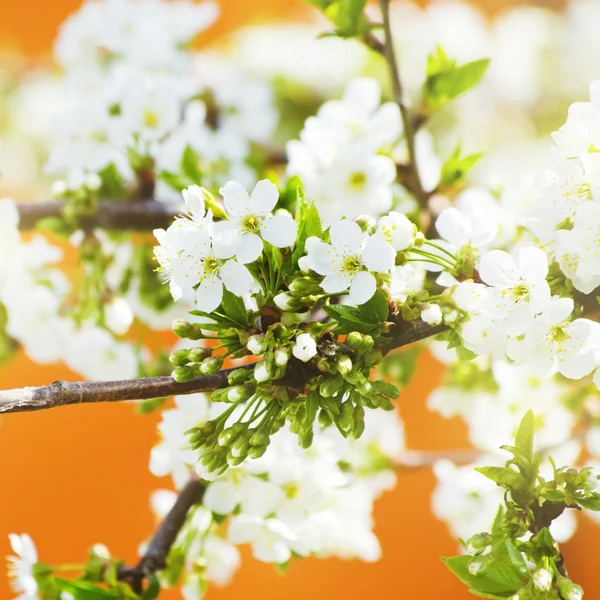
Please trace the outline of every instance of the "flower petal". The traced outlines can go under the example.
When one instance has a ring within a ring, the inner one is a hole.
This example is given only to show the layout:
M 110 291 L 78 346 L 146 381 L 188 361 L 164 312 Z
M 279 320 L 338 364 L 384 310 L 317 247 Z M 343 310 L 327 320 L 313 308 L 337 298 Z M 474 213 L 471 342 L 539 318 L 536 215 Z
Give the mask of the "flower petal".
M 296 239 L 298 226 L 296 222 L 291 216 L 283 214 L 278 214 L 265 220 L 261 228 L 261 235 L 266 241 L 279 248 L 287 247 L 293 245 Z
M 362 252 L 362 263 L 371 271 L 379 272 L 390 271 L 394 266 L 396 251 L 381 237 L 376 235 L 369 238 Z
M 546 254 L 539 248 L 533 246 L 523 248 L 518 252 L 517 259 L 523 277 L 528 280 L 545 280 L 548 273 L 548 260 Z
M 466 219 L 463 214 L 455 208 L 451 207 L 443 211 L 436 220 L 435 227 L 441 237 L 456 247 L 460 247 L 469 242 L 470 228 Z
M 238 489 L 228 480 L 221 481 L 215 481 L 208 485 L 203 499 L 203 503 L 210 511 L 223 515 L 231 514 L 242 499 Z
M 219 191 L 223 198 L 226 209 L 229 214 L 236 215 L 246 214 L 250 209 L 251 205 L 250 198 L 246 190 L 239 182 L 233 181 L 228 181 Z
M 353 276 L 351 283 L 349 299 L 352 304 L 359 305 L 364 303 L 371 299 L 375 293 L 376 289 L 376 279 L 370 272 L 362 271 Z
M 259 236 L 253 233 L 247 233 L 241 237 L 241 241 L 236 253 L 236 256 L 239 262 L 243 264 L 247 264 L 255 261 L 262 254 L 263 248 L 263 241 Z
M 229 260 L 220 268 L 220 277 L 227 290 L 238 296 L 243 296 L 249 293 L 252 287 L 254 281 L 250 272 L 245 266 L 234 260 Z
M 357 253 L 361 246 L 365 234 L 362 231 L 359 225 L 353 221 L 347 220 L 342 220 L 334 223 L 330 228 L 330 237 L 332 245 L 337 249 L 343 249 L 351 253 Z
M 347 290 L 350 286 L 352 280 L 350 276 L 345 275 L 337 273 L 327 275 L 321 283 L 321 287 L 325 292 L 329 294 L 342 292 Z
M 215 257 L 221 259 L 231 258 L 236 252 L 241 243 L 242 236 L 236 223 L 232 221 L 225 221 L 214 222 L 211 228 L 213 253 Z
M 220 279 L 216 277 L 206 277 L 199 285 L 196 291 L 196 305 L 199 310 L 209 313 L 215 310 L 221 303 L 223 292 L 223 285 Z
M 279 192 L 276 185 L 267 179 L 263 179 L 256 184 L 252 193 L 250 202 L 252 211 L 253 212 L 264 215 L 271 213 L 277 203 L 279 196 Z
M 479 274 L 482 281 L 491 286 L 510 286 L 519 279 L 519 274 L 517 265 L 512 257 L 506 252 L 499 250 L 493 250 L 482 256 L 479 267 Z

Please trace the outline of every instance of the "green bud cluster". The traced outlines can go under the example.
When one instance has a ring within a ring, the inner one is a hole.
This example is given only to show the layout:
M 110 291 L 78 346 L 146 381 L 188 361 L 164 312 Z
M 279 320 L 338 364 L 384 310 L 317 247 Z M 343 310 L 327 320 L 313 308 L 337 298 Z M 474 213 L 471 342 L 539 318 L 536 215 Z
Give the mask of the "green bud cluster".
M 282 292 L 273 298 L 276 304 L 282 311 L 288 312 L 302 313 L 313 307 L 320 295 L 324 295 L 319 281 L 309 276 L 302 276 L 294 279 L 289 283 L 287 292 Z
M 172 352 L 169 357 L 169 362 L 174 368 L 171 375 L 176 382 L 181 383 L 187 382 L 197 377 L 216 374 L 221 368 L 223 363 L 223 357 L 211 356 L 212 352 L 210 348 L 194 348 L 192 349 L 183 349 Z

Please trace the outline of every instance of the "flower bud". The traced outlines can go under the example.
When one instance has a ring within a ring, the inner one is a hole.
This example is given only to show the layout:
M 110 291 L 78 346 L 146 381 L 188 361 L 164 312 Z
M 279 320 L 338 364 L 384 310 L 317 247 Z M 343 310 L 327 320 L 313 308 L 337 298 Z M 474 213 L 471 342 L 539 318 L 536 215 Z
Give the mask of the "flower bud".
M 299 437 L 299 441 L 301 448 L 306 449 L 310 448 L 313 442 L 314 434 L 312 427 L 310 429 L 303 431 Z
M 187 365 L 190 360 L 188 357 L 189 350 L 185 349 L 181 349 L 173 352 L 169 356 L 169 362 L 175 367 L 179 366 L 183 366 Z
M 284 349 L 280 348 L 275 351 L 274 356 L 275 364 L 281 367 L 286 366 L 289 360 L 289 354 Z
M 172 378 L 178 383 L 185 383 L 190 381 L 194 378 L 194 374 L 193 370 L 189 367 L 185 366 L 181 366 L 174 369 L 171 374 Z
M 253 394 L 253 390 L 251 386 L 239 385 L 228 388 L 227 398 L 229 402 L 233 403 L 242 402 L 249 399 Z
M 259 429 L 253 433 L 249 441 L 251 446 L 268 446 L 270 442 L 270 438 L 267 432 L 263 429 Z
M 360 351 L 365 352 L 371 349 L 374 345 L 374 339 L 369 335 L 364 335 L 359 349 Z
M 172 326 L 172 330 L 177 337 L 184 338 L 190 338 L 190 336 L 194 331 L 194 326 L 188 321 L 178 319 L 173 321 Z
M 348 400 L 341 404 L 340 410 L 340 414 L 338 418 L 338 423 L 342 429 L 346 431 L 352 428 L 354 419 L 353 418 L 353 413 L 354 407 L 351 401 Z
M 339 376 L 335 376 L 326 379 L 320 384 L 319 389 L 320 394 L 324 397 L 327 398 L 334 396 L 339 392 L 343 385 L 343 380 Z
M 255 459 L 259 458 L 264 455 L 267 449 L 267 446 L 250 446 L 248 449 L 248 456 L 251 458 Z
M 551 588 L 553 579 L 552 573 L 548 569 L 540 568 L 534 572 L 532 577 L 534 586 L 538 589 L 542 591 L 547 591 Z
M 298 266 L 301 271 L 305 273 L 309 273 L 310 272 L 310 268 L 307 256 L 303 256 L 298 259 Z
M 557 581 L 557 587 L 563 600 L 580 600 L 583 596 L 583 589 L 579 585 L 575 584 L 569 579 L 565 577 L 559 577 Z
M 232 388 L 222 388 L 224 389 L 219 389 L 212 392 L 211 397 L 211 402 L 229 402 L 229 390 Z
M 317 353 L 317 347 L 315 339 L 309 333 L 303 333 L 298 335 L 297 335 L 295 344 L 292 351 L 294 356 L 299 360 L 303 362 L 307 362 L 313 358 Z
M 476 556 L 482 553 L 487 547 L 491 545 L 492 541 L 491 535 L 485 532 L 484 533 L 476 534 L 468 539 L 465 546 L 467 553 L 473 556 Z
M 337 360 L 337 367 L 338 371 L 341 375 L 345 375 L 351 371 L 353 366 L 352 361 L 349 356 L 345 355 L 340 355 Z
M 375 219 L 369 215 L 360 215 L 354 219 L 354 220 L 359 226 L 364 233 L 368 233 L 375 227 L 376 223 Z
M 252 373 L 251 369 L 240 368 L 233 371 L 228 374 L 228 383 L 231 385 L 237 385 L 245 382 L 251 377 Z
M 309 276 L 305 276 L 303 277 L 299 277 L 293 280 L 289 285 L 289 291 L 296 296 L 309 296 L 323 293 L 321 287 L 318 281 Z
M 223 362 L 223 358 L 211 356 L 211 357 L 205 359 L 201 364 L 201 370 L 204 375 L 212 375 L 216 373 L 221 369 Z
M 442 321 L 442 312 L 438 304 L 422 304 L 421 307 L 421 319 L 426 323 L 432 326 L 439 325 Z
M 471 575 L 478 576 L 483 575 L 489 568 L 494 561 L 493 555 L 489 554 L 484 556 L 479 556 L 472 559 L 469 565 L 468 570 Z
M 353 331 L 348 334 L 346 339 L 346 343 L 350 348 L 354 350 L 358 350 L 362 343 L 362 336 L 359 332 Z
M 246 457 L 247 456 L 241 456 L 237 457 L 232 454 L 231 450 L 227 455 L 227 464 L 231 467 L 239 466 L 239 465 L 243 463 Z
M 328 359 L 324 358 L 325 357 L 321 357 L 317 359 L 316 365 L 318 370 L 322 373 L 328 373 L 331 371 L 331 367 L 329 363 Z
M 252 335 L 248 340 L 246 344 L 246 348 L 254 355 L 259 355 L 264 353 L 267 348 L 267 341 L 265 335 Z
M 262 360 L 262 361 L 257 362 L 254 368 L 254 377 L 257 382 L 260 383 L 264 382 L 270 379 L 271 375 L 271 370 L 268 365 L 266 361 Z
M 248 456 L 248 451 L 250 447 L 249 441 L 240 436 L 234 442 L 231 447 L 230 453 L 233 457 L 238 458 L 244 458 Z
M 380 363 L 383 357 L 383 355 L 381 351 L 373 348 L 373 349 L 367 351 L 363 356 L 363 361 L 366 367 L 372 367 Z
M 205 359 L 211 356 L 212 352 L 211 348 L 197 348 L 199 347 L 189 350 L 189 358 L 190 362 L 201 363 Z

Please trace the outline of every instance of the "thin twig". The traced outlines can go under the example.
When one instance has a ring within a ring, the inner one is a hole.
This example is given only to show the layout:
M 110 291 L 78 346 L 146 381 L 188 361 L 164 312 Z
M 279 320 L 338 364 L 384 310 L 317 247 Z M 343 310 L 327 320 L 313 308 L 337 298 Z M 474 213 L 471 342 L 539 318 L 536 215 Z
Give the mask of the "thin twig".
M 135 567 L 124 567 L 120 569 L 118 575 L 120 580 L 129 584 L 135 593 L 141 594 L 143 581 L 158 571 L 167 568 L 167 558 L 174 543 L 186 520 L 191 508 L 202 501 L 206 487 L 203 481 L 193 475 L 179 494 L 175 503 L 158 527 L 143 556 Z
M 168 376 L 116 381 L 95 381 L 73 382 L 57 381 L 48 386 L 19 388 L 0 392 L 0 413 L 10 413 L 40 410 L 66 405 L 148 399 L 213 391 L 228 386 L 227 376 L 234 369 L 225 369 L 213 375 L 200 377 L 186 383 L 178 383 Z M 431 326 L 421 321 L 414 323 L 395 325 L 386 351 L 405 346 L 433 336 L 447 329 L 446 325 Z M 301 364 L 296 371 L 290 366 L 285 378 L 295 385 L 306 380 L 306 365 Z M 253 368 L 252 364 L 240 368 Z
M 389 68 L 394 100 L 399 106 L 403 123 L 408 153 L 408 161 L 406 178 L 410 183 L 410 190 L 423 208 L 427 208 L 429 194 L 424 190 L 418 170 L 416 157 L 414 120 L 409 107 L 409 102 L 404 89 L 396 59 L 393 39 L 390 22 L 389 4 L 390 0 L 380 0 L 383 22 L 384 38 L 384 54 Z
M 89 229 L 95 227 L 114 230 L 127 230 L 150 231 L 157 228 L 165 228 L 169 226 L 175 217 L 182 214 L 182 208 L 180 204 L 166 203 L 150 200 L 141 201 L 100 201 L 94 214 L 78 217 L 77 224 L 84 229 Z M 53 217 L 61 217 L 65 203 L 61 201 L 36 201 L 34 202 L 20 202 L 16 205 L 20 216 L 19 229 L 24 230 L 30 230 L 35 228 L 42 219 Z

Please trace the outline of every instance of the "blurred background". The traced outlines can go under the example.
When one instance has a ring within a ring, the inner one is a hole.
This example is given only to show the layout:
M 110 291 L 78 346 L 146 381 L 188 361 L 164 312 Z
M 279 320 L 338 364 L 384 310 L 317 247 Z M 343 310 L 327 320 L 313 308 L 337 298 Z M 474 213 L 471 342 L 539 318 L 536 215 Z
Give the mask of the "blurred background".
M 152 530 L 155 523 L 147 501 L 152 490 L 169 482 L 159 482 L 148 470 L 148 452 L 155 442 L 158 415 L 138 416 L 130 404 L 71 407 L 40 413 L 10 415 L 0 419 L 0 471 L 1 475 L 0 556 L 9 553 L 7 534 L 27 532 L 35 539 L 41 559 L 47 562 L 70 562 L 84 557 L 88 547 L 100 541 L 106 544 L 114 555 L 135 561 L 138 545 Z M 462 585 L 444 567 L 438 557 L 455 553 L 457 546 L 445 525 L 432 514 L 430 506 L 435 479 L 429 468 L 400 472 L 396 489 L 377 502 L 376 531 L 383 547 L 383 559 L 375 564 L 311 559 L 294 561 L 287 573 L 280 577 L 272 567 L 244 555 L 242 568 L 228 588 L 212 587 L 208 596 L 216 600 L 245 597 L 268 599 L 309 597 L 320 600 L 334 595 L 350 599 L 365 597 L 470 598 Z M 5 85 L 8 73 L 36 67 L 48 60 L 59 23 L 82 3 L 77 0 L 28 0 L 18 3 L 4 3 L 0 23 L 0 59 L 7 70 L 0 70 Z M 407 448 L 437 450 L 468 447 L 466 429 L 458 418 L 448 420 L 426 410 L 426 396 L 441 382 L 444 369 L 429 356 L 421 361 L 413 384 L 404 391 L 398 405 L 406 426 Z M 309 20 L 313 13 L 300 2 L 292 0 L 221 0 L 222 17 L 203 39 L 202 44 L 218 43 L 229 32 L 239 27 L 279 19 Z M 586 591 L 587 597 L 594 598 L 600 589 L 595 570 L 595 553 L 589 551 L 600 543 L 600 528 L 587 520 L 563 549 L 571 575 Z M 11 362 L 0 369 L 0 388 L 47 384 L 58 379 L 75 380 L 81 378 L 60 365 L 37 366 L 21 352 Z M 559 1 L 530 3 L 504 0 L 489 0 L 477 3 L 481 13 L 495 18 L 509 7 L 531 5 L 558 10 L 564 4 Z M 10 597 L 4 569 L 0 569 L 0 597 Z M 600 76 L 600 62 L 584 55 L 580 59 L 598 67 L 595 77 Z M 25 195 L 22 185 L 2 192 Z M 463 30 L 465 45 L 476 31 Z M 552 82 L 559 89 L 566 85 L 558 75 Z M 523 30 L 522 36 L 539 36 L 539 31 Z M 506 68 L 520 58 L 516 51 Z

